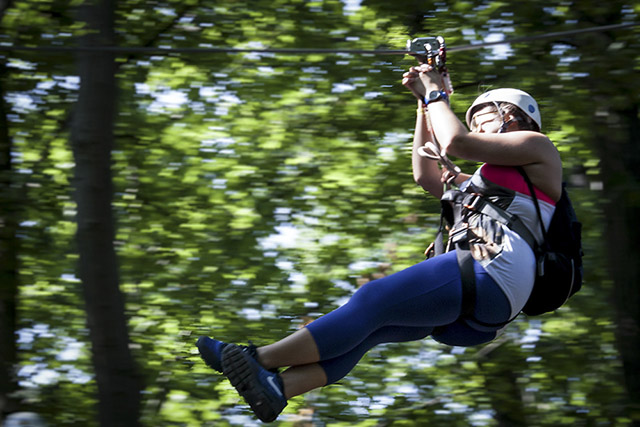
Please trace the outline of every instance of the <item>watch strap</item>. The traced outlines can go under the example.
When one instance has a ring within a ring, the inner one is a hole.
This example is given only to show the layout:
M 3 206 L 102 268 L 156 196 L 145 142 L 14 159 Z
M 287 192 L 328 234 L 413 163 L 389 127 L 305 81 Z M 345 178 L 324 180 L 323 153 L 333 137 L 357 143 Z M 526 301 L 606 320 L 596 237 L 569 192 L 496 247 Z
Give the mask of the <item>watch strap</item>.
M 448 101 L 448 96 L 446 92 L 447 91 L 441 90 L 439 91 L 430 91 L 428 99 L 426 96 L 423 100 L 423 106 L 426 107 L 429 103 L 434 102 L 436 102 L 442 100 Z M 431 98 L 431 94 L 435 92 L 436 92 L 440 95 L 433 99 L 429 99 Z

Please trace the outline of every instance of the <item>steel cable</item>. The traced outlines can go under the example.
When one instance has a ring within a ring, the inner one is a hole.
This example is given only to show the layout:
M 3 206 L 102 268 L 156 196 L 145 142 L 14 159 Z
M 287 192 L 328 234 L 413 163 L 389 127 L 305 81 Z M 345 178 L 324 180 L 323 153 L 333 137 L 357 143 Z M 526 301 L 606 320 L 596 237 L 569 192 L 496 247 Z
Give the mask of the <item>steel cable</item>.
M 17 51 L 49 53 L 103 52 L 150 55 L 189 54 L 202 54 L 225 53 L 235 54 L 244 53 L 291 55 L 306 54 L 341 54 L 364 55 L 405 55 L 410 52 L 403 50 L 378 50 L 356 49 L 284 48 L 242 48 L 220 47 L 151 47 L 117 46 L 25 46 L 0 44 L 0 51 Z M 527 42 L 544 39 L 567 37 L 586 33 L 618 30 L 639 25 L 639 21 L 627 23 L 608 25 L 528 36 L 518 37 L 499 41 L 474 43 L 460 46 L 448 46 L 446 51 L 451 52 L 473 50 L 498 45 Z

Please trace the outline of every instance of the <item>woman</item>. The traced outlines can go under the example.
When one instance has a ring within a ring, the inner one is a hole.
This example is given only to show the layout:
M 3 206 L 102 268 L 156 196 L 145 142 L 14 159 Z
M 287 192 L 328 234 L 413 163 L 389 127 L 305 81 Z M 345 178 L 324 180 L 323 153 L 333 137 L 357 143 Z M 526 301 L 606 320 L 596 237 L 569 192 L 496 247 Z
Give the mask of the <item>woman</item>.
M 254 346 L 244 347 L 204 337 L 198 339 L 197 346 L 207 365 L 224 374 L 263 422 L 273 421 L 282 411 L 290 398 L 337 381 L 346 375 L 369 349 L 380 343 L 412 341 L 429 336 L 445 344 L 467 346 L 485 343 L 495 338 L 503 326 L 522 309 L 531 291 L 535 273 L 534 255 L 528 244 L 516 233 L 502 225 L 480 218 L 482 229 L 472 245 L 476 290 L 475 303 L 471 317 L 461 317 L 463 291 L 455 250 L 435 257 L 387 277 L 370 282 L 360 288 L 346 304 L 278 342 L 258 348 Z M 471 132 L 460 122 L 448 105 L 440 73 L 425 65 L 406 72 L 402 82 L 418 98 L 418 110 L 412 159 L 414 178 L 419 185 L 436 197 L 442 197 L 443 182 L 452 180 L 462 188 L 472 185 L 498 198 L 502 208 L 517 214 L 538 240 L 542 239 L 534 206 L 526 185 L 513 166 L 522 166 L 534 184 L 547 226 L 561 192 L 562 165 L 557 151 L 551 141 L 539 132 L 540 116 L 536 102 L 526 93 L 513 89 L 499 89 L 480 96 L 467 111 L 466 120 Z M 434 133 L 442 152 L 484 164 L 473 176 L 441 171 L 436 161 L 417 154 L 428 138 L 424 109 L 426 103 Z M 290 367 L 280 375 L 275 369 L 282 367 Z

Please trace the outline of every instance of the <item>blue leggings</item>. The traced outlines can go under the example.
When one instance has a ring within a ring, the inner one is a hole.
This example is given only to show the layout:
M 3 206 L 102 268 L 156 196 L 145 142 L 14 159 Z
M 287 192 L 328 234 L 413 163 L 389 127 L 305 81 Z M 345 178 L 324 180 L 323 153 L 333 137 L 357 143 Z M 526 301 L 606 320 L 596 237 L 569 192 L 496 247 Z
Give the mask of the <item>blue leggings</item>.
M 307 325 L 318 347 L 321 363 L 330 384 L 340 380 L 354 367 L 367 351 L 377 344 L 418 340 L 430 335 L 436 340 L 448 345 L 469 346 L 488 342 L 495 338 L 500 328 L 487 328 L 471 327 L 467 322 L 458 319 L 461 312 L 462 290 L 460 274 L 455 250 L 425 261 L 389 276 L 368 283 L 358 289 L 346 304 Z M 510 304 L 501 289 L 478 263 L 474 262 L 476 277 L 476 298 L 475 319 L 485 323 L 500 324 L 510 319 Z

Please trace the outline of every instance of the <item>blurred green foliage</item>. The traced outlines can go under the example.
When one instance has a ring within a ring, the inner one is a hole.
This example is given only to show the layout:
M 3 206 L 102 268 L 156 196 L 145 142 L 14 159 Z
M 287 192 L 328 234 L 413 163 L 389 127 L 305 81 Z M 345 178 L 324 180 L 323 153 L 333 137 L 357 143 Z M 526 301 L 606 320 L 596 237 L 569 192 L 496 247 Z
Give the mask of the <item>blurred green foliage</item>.
M 433 238 L 439 213 L 439 202 L 428 198 L 412 183 L 409 153 L 415 104 L 400 83 L 401 73 L 415 63 L 411 57 L 340 54 L 217 54 L 119 55 L 119 104 L 113 165 L 120 281 L 126 296 L 132 346 L 146 383 L 142 421 L 145 425 L 252 425 L 254 419 L 230 385 L 200 362 L 193 343 L 201 333 L 236 342 L 270 343 L 340 305 L 361 283 L 419 262 L 425 245 Z M 602 244 L 601 179 L 595 141 L 594 98 L 618 106 L 637 105 L 638 30 L 631 30 L 452 53 L 448 58 L 455 88 L 451 106 L 461 118 L 469 102 L 486 87 L 515 86 L 531 92 L 542 104 L 544 129 L 558 145 L 584 229 L 587 271 L 584 290 L 557 313 L 537 319 L 518 318 L 498 341 L 479 348 L 452 348 L 430 341 L 386 345 L 373 349 L 343 382 L 292 400 L 277 424 L 285 426 L 311 420 L 315 425 L 401 426 L 410 425 L 629 425 L 619 356 L 615 346 L 613 310 Z M 55 425 L 94 423 L 95 388 L 76 268 L 74 209 L 71 186 L 73 163 L 67 139 L 79 83 L 69 53 L 1 52 L 16 186 L 20 189 L 20 248 L 19 343 L 21 398 Z M 443 34 L 450 46 L 635 20 L 640 8 L 621 1 L 572 3 L 528 0 L 516 5 L 495 1 L 420 2 L 269 0 L 220 2 L 127 0 L 119 2 L 115 29 L 121 46 L 401 49 L 408 37 Z M 70 3 L 52 0 L 15 0 L 2 16 L 0 42 L 26 46 L 71 45 L 84 26 L 73 20 Z M 591 49 L 607 37 L 606 49 Z

